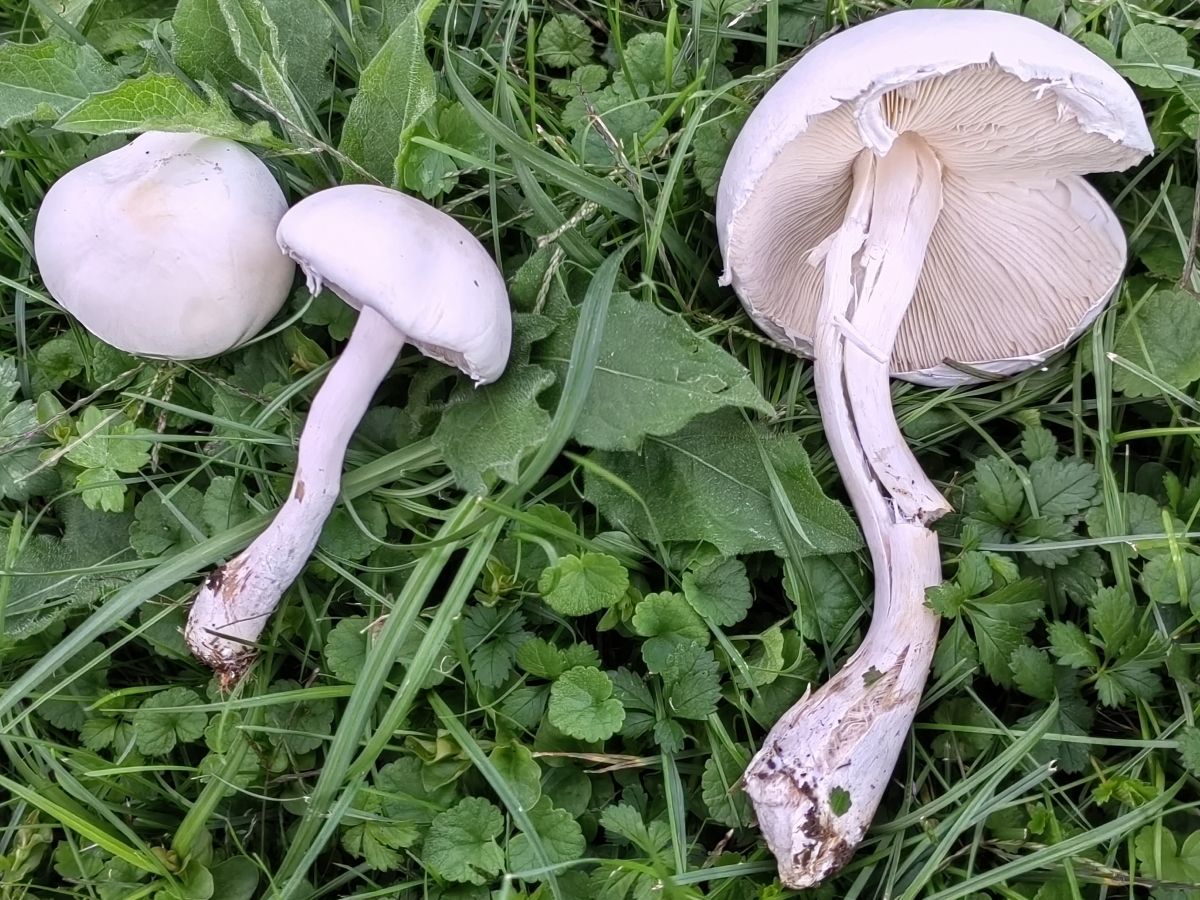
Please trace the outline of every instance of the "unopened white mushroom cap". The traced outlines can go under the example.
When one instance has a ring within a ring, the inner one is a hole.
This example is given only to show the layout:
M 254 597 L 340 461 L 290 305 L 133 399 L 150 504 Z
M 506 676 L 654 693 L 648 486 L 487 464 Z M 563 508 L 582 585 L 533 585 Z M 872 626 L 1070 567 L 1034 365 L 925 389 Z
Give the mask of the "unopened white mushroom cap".
M 939 386 L 972 380 L 946 359 L 995 374 L 1013 374 L 1042 361 L 1074 339 L 1093 320 L 1115 288 L 1125 264 L 1125 237 L 1111 209 L 1081 177 L 1083 173 L 1120 170 L 1136 163 L 1153 149 L 1137 98 L 1121 76 L 1087 49 L 1044 25 L 1012 14 L 978 10 L 911 10 L 892 13 L 851 28 L 815 46 L 762 98 L 737 139 L 723 172 L 717 200 L 717 224 L 726 275 L 759 326 L 795 351 L 809 356 L 823 269 L 808 254 L 840 225 L 850 191 L 852 161 L 865 148 L 883 156 L 899 133 L 915 132 L 933 149 L 943 168 L 943 207 L 931 239 L 915 297 L 895 346 L 891 362 L 896 376 Z
M 385 317 L 424 354 L 459 368 L 479 384 L 493 382 L 504 372 L 512 337 L 511 313 L 505 284 L 497 265 L 478 240 L 452 217 L 421 201 L 387 188 L 364 185 L 346 185 L 317 192 L 291 208 L 278 227 L 278 245 L 301 265 L 315 294 L 323 284 L 355 308 L 370 307 Z
M 257 333 L 279 309 L 290 291 L 295 265 L 275 245 L 274 231 L 288 204 L 267 167 L 252 153 L 234 142 L 191 133 L 147 132 L 123 147 L 81 165 L 60 178 L 45 195 L 35 227 L 35 255 L 43 281 L 52 296 L 98 338 L 127 352 L 154 357 L 189 359 L 215 356 Z

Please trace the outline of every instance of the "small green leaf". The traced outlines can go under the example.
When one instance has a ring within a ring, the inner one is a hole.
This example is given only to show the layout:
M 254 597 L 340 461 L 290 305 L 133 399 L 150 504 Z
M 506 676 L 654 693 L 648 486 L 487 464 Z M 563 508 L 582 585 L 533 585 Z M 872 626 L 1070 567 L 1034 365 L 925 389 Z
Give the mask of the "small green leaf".
M 576 667 L 564 673 L 551 687 L 549 710 L 549 717 L 552 724 L 567 735 L 586 741 L 606 740 L 620 729 L 626 713 L 618 700 L 613 698 L 613 685 L 607 675 L 595 667 Z
M 483 885 L 501 872 L 504 866 L 504 853 L 495 840 L 504 829 L 503 815 L 495 806 L 482 798 L 467 798 L 434 818 L 424 844 L 422 860 L 432 872 L 450 881 Z
M 1041 458 L 1033 461 L 1028 468 L 1028 474 L 1040 515 L 1070 517 L 1080 515 L 1095 505 L 1098 498 L 1099 475 L 1094 466 L 1079 459 L 1061 459 Z
M 679 645 L 669 654 L 663 668 L 664 695 L 669 713 L 674 717 L 686 719 L 704 719 L 715 711 L 720 694 L 719 668 L 716 659 L 710 651 L 696 643 Z
M 528 810 L 529 818 L 548 859 L 544 859 L 534 850 L 530 836 L 524 833 L 513 836 L 508 843 L 509 869 L 519 872 L 540 869 L 548 863 L 553 865 L 572 861 L 582 857 L 586 844 L 579 821 L 566 810 L 553 808 L 549 797 L 543 797 L 539 803 Z M 537 881 L 546 876 L 529 876 L 529 880 Z
M 528 748 L 519 743 L 497 744 L 489 756 L 490 761 L 519 800 L 522 808 L 526 810 L 532 810 L 542 797 L 541 769 Z
M 740 781 L 750 757 L 743 746 L 736 746 L 736 756 L 724 743 L 714 742 L 709 757 L 705 760 L 701 781 L 702 798 L 711 818 L 722 825 L 734 828 L 745 828 L 753 819 L 748 799 L 741 789 Z
M 1180 755 L 1180 759 L 1185 769 L 1194 776 L 1200 777 L 1200 727 L 1191 726 L 1181 730 L 1178 739 L 1178 751 Z
M 282 703 L 273 703 L 266 709 L 266 722 L 271 731 L 268 736 L 271 743 L 293 755 L 306 753 L 322 745 L 330 733 L 336 710 L 334 702 L 327 698 L 312 699 L 305 697 L 298 700 Z M 278 680 L 270 686 L 270 693 L 302 692 L 303 688 L 298 681 L 291 680 Z
M 698 568 L 685 570 L 682 580 L 683 593 L 693 610 L 709 622 L 722 627 L 731 627 L 744 619 L 752 604 L 751 588 L 744 564 L 736 559 L 721 559 Z
M 1090 627 L 1100 638 L 1102 647 L 1111 655 L 1118 654 L 1133 633 L 1136 614 L 1136 608 L 1131 598 L 1119 588 L 1103 588 L 1096 593 L 1092 600 L 1088 618 Z
M 200 705 L 201 699 L 194 691 L 179 686 L 156 693 L 144 701 L 133 716 L 133 725 L 139 752 L 147 756 L 162 756 L 171 752 L 178 743 L 188 743 L 200 739 L 204 732 L 208 717 L 203 711 L 189 711 L 187 707 Z
M 154 492 L 146 495 L 139 501 L 135 510 L 135 520 L 129 532 L 130 545 L 142 558 L 159 556 L 173 548 L 187 546 L 196 542 L 204 536 L 200 528 L 203 512 L 203 497 L 198 490 L 185 485 L 163 493 Z
M 1187 69 L 1192 68 L 1192 59 L 1188 51 L 1188 41 L 1184 34 L 1174 28 L 1164 25 L 1143 23 L 1135 25 L 1127 31 L 1121 43 L 1120 70 L 1134 83 L 1142 86 L 1161 89 L 1169 89 L 1177 85 L 1187 75 L 1166 68 L 1172 66 Z
M 840 817 L 850 811 L 852 804 L 852 798 L 849 792 L 845 788 L 839 787 L 835 787 L 830 790 L 829 797 L 829 804 L 831 812 L 836 816 Z
M 1155 603 L 1169 605 L 1183 603 L 1194 612 L 1200 611 L 1200 556 L 1186 552 L 1177 561 L 1167 554 L 1155 557 L 1147 562 L 1141 574 L 1140 583 L 1148 598 Z
M 1055 681 L 1054 666 L 1046 652 L 1028 645 L 1020 645 L 1013 650 L 1009 662 L 1015 684 L 1024 693 L 1034 698 L 1047 702 L 1053 700 L 1055 693 Z
M 976 462 L 975 469 L 976 485 L 979 491 L 980 500 L 989 513 L 1002 523 L 1007 523 L 1015 521 L 1024 504 L 1024 492 L 1020 481 L 1011 464 L 997 457 L 983 457 Z
M 593 51 L 592 37 L 588 25 L 579 17 L 569 13 L 560 13 L 544 24 L 538 36 L 537 55 L 546 65 L 556 68 L 565 68 L 583 65 L 591 59 Z
M 693 610 L 681 594 L 666 592 L 654 594 L 648 594 L 637 606 L 631 623 L 636 633 L 647 639 L 642 646 L 642 653 L 650 672 L 661 672 L 669 654 L 677 645 L 695 642 L 706 645 L 709 639 L 709 632 L 703 621 Z
M 562 650 L 542 638 L 534 638 L 525 642 L 518 648 L 516 657 L 517 663 L 525 672 L 536 677 L 554 680 L 568 668 L 566 657 Z
M 1072 622 L 1056 621 L 1048 624 L 1048 634 L 1051 645 L 1051 650 L 1060 663 L 1077 669 L 1098 667 L 1100 662 L 1095 649 L 1084 632 Z
M 569 555 L 560 558 L 556 564 L 543 570 L 539 580 L 538 589 L 550 607 L 563 615 L 578 616 L 587 615 L 612 606 L 624 596 L 629 583 L 627 570 L 617 559 L 606 554 L 586 552 L 579 556 Z
M 1119 325 L 1112 352 L 1177 388 L 1184 389 L 1200 378 L 1200 303 L 1188 292 L 1163 290 L 1155 293 L 1137 307 L 1135 314 L 1125 316 Z M 1122 367 L 1116 366 L 1113 373 L 1113 387 L 1130 397 L 1157 397 L 1161 391 L 1154 385 Z M 1137 25 L 1130 35 L 1143 29 L 1160 29 L 1183 41 L 1183 37 L 1165 26 Z M 1163 74 L 1149 70 L 1152 76 Z

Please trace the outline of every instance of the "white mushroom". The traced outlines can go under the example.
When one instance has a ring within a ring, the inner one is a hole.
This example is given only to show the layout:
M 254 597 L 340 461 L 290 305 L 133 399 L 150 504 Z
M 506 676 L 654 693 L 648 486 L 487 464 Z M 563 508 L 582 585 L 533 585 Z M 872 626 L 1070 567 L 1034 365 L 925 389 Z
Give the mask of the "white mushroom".
M 254 644 L 286 590 L 303 570 L 339 494 L 342 467 L 347 446 L 374 393 L 407 342 L 430 357 L 459 368 L 480 385 L 496 380 L 506 367 L 512 334 L 511 315 L 503 276 L 480 242 L 453 218 L 420 201 L 385 188 L 357 185 L 327 189 L 302 201 L 286 214 L 278 228 L 278 245 L 301 266 L 315 295 L 324 285 L 360 312 L 354 331 L 310 407 L 299 444 L 299 455 L 291 491 L 270 526 L 241 554 L 208 576 L 194 602 L 184 634 L 194 654 L 215 669 L 225 685 L 237 680 L 254 657 Z
M 267 167 L 252 153 L 234 142 L 190 133 L 147 132 L 121 148 L 87 162 L 64 175 L 46 192 L 35 227 L 35 254 L 43 281 L 52 296 L 90 332 L 119 349 L 145 356 L 176 359 L 202 358 L 219 354 L 257 333 L 278 312 L 289 292 L 296 267 L 276 246 L 274 232 L 288 205 Z
M 961 366 L 1005 376 L 1045 360 L 1081 334 L 1116 288 L 1125 263 L 1125 238 L 1111 209 L 1080 175 L 1088 172 L 1121 170 L 1141 160 L 1153 148 L 1137 100 L 1120 75 L 1081 46 L 1033 20 L 989 11 L 917 10 L 894 13 L 857 26 L 814 47 L 763 97 L 734 144 L 720 183 L 716 215 L 726 275 L 756 323 L 780 342 L 815 361 L 816 388 L 826 435 L 869 545 L 876 580 L 873 621 L 860 648 L 828 683 L 799 702 L 774 727 L 746 772 L 744 784 L 786 886 L 812 886 L 846 862 L 874 817 L 917 708 L 934 651 L 939 621 L 924 604 L 925 589 L 941 580 L 937 537 L 925 526 L 950 509 L 904 443 L 891 408 L 888 375 L 942 387 L 972 380 Z

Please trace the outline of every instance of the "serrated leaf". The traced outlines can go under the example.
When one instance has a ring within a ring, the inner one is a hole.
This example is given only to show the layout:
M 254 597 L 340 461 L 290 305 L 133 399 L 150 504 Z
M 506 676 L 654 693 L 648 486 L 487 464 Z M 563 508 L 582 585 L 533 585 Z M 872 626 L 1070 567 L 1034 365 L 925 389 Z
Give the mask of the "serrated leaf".
M 495 383 L 478 388 L 459 387 L 431 437 L 460 486 L 467 491 L 481 494 L 486 492 L 488 477 L 495 475 L 512 483 L 517 480 L 521 460 L 545 440 L 550 424 L 550 414 L 538 404 L 537 399 L 556 379 L 552 372 L 539 366 L 517 362 L 511 362 L 502 378 Z
M 1167 67 L 1192 68 L 1192 59 L 1188 51 L 1188 42 L 1184 34 L 1166 25 L 1142 23 L 1129 28 L 1121 42 L 1120 71 L 1136 84 L 1151 88 L 1168 89 L 1178 84 L 1185 76 Z
M 1095 649 L 1084 632 L 1074 622 L 1056 621 L 1048 624 L 1048 635 L 1051 645 L 1051 650 L 1060 663 L 1077 669 L 1098 667 L 1100 661 Z
M 512 871 L 530 871 L 542 868 L 548 863 L 554 865 L 569 862 L 580 858 L 585 850 L 586 844 L 579 822 L 567 810 L 554 808 L 548 797 L 543 797 L 539 803 L 528 810 L 528 815 L 545 855 L 546 860 L 536 852 L 528 834 L 524 833 L 513 836 L 508 843 L 509 867 Z M 525 876 L 532 881 L 541 880 L 545 875 Z
M 861 543 L 857 528 L 841 505 L 825 496 L 813 475 L 805 452 L 795 435 L 774 435 L 748 423 L 736 411 L 724 411 L 695 419 L 680 431 L 665 437 L 648 437 L 640 453 L 593 452 L 591 460 L 624 481 L 637 493 L 641 502 L 590 470 L 585 475 L 585 495 L 608 519 L 643 538 L 673 541 L 708 541 L 726 556 L 755 551 L 784 551 L 784 528 L 791 530 L 794 545 L 799 553 L 816 555 L 854 551 Z M 776 514 L 775 501 L 788 504 L 801 533 Z M 760 449 L 772 466 L 785 495 L 776 498 Z
M 974 471 L 980 499 L 986 509 L 1000 522 L 1007 523 L 1014 521 L 1020 513 L 1025 499 L 1022 485 L 1011 464 L 997 457 L 983 457 L 976 462 Z
M 548 714 L 551 723 L 565 734 L 586 741 L 606 740 L 619 730 L 624 719 L 625 712 L 619 701 L 613 697 L 613 685 L 607 675 L 595 667 L 576 667 L 565 672 L 551 687 Z
M 473 673 L 479 683 L 493 689 L 499 687 L 512 672 L 517 650 L 531 637 L 524 629 L 524 617 L 519 611 L 505 612 L 493 607 L 473 606 L 466 611 L 463 620 L 463 636 L 466 643 Z
M 752 604 L 751 588 L 744 564 L 736 559 L 722 559 L 684 572 L 682 579 L 683 594 L 694 611 L 709 622 L 722 627 L 731 627 L 744 619 Z
M 1094 466 L 1080 459 L 1062 459 L 1040 458 L 1033 461 L 1028 468 L 1029 478 L 1040 515 L 1070 517 L 1082 514 L 1095 505 L 1098 497 L 1099 475 Z
M 539 579 L 538 589 L 547 603 L 556 611 L 564 615 L 577 616 L 587 615 L 612 606 L 624 596 L 629 584 L 628 570 L 615 558 L 603 553 L 586 552 L 579 556 L 571 555 L 560 557 L 556 564 L 545 569 Z
M 1015 685 L 1024 693 L 1034 698 L 1048 702 L 1054 698 L 1055 690 L 1055 679 L 1054 666 L 1046 652 L 1028 645 L 1022 645 L 1015 648 L 1009 661 Z
M 1097 592 L 1093 598 L 1089 612 L 1089 626 L 1101 639 L 1101 644 L 1109 655 L 1115 655 L 1120 651 L 1132 635 L 1135 622 L 1136 608 L 1131 598 L 1119 588 L 1103 588 Z
M 1140 577 L 1140 583 L 1148 598 L 1155 603 L 1168 605 L 1182 603 L 1195 612 L 1200 611 L 1200 556 L 1186 552 L 1177 561 L 1167 554 L 1157 556 L 1146 563 Z
M 1138 306 L 1135 314 L 1125 316 L 1121 321 L 1114 341 L 1113 352 L 1178 389 L 1186 388 L 1200 377 L 1200 302 L 1186 291 L 1158 291 Z M 1151 383 L 1122 367 L 1114 366 L 1113 387 L 1130 397 L 1158 397 L 1161 391 Z M 1156 28 L 1161 26 L 1138 25 L 1133 30 Z
M 1053 458 L 1057 452 L 1057 442 L 1052 432 L 1043 427 L 1030 425 L 1023 430 L 1021 442 L 1022 453 L 1030 463 L 1042 459 Z
M 697 643 L 679 645 L 668 656 L 663 667 L 664 697 L 668 711 L 674 717 L 686 719 L 703 719 L 715 711 L 720 692 L 719 667 L 715 658 L 711 652 Z
M 565 655 L 561 649 L 542 638 L 534 638 L 524 642 L 517 650 L 516 660 L 521 669 L 533 676 L 553 680 L 568 668 Z
M 1194 776 L 1200 776 L 1200 727 L 1190 726 L 1181 730 L 1178 737 L 1178 751 L 1180 755 L 1180 759 L 1185 769 Z
M 466 798 L 433 819 L 422 852 L 422 860 L 431 871 L 448 881 L 484 884 L 501 872 L 504 866 L 504 853 L 495 840 L 504 829 L 504 820 L 499 810 L 489 802 L 480 798 Z
M 184 485 L 163 493 L 156 492 L 145 495 L 136 506 L 133 524 L 129 532 L 130 545 L 142 558 L 159 556 L 174 548 L 194 544 L 204 536 L 200 527 L 203 514 L 203 495 L 194 488 Z
M 559 13 L 543 25 L 538 36 L 537 55 L 546 65 L 556 68 L 565 68 L 583 65 L 591 59 L 593 50 L 592 39 L 588 25 L 577 16 L 569 13 Z
M 705 760 L 701 781 L 701 795 L 711 818 L 720 824 L 733 828 L 744 828 L 750 823 L 752 815 L 748 799 L 740 787 L 740 781 L 750 757 L 745 747 L 738 745 L 734 754 L 723 742 L 715 742 L 712 746 L 712 754 Z
M 208 718 L 206 712 L 186 708 L 201 704 L 201 698 L 191 689 L 175 687 L 157 693 L 145 700 L 134 714 L 132 720 L 139 752 L 147 756 L 162 756 L 171 752 L 177 744 L 196 741 L 203 735 Z
M 0 46 L 0 128 L 27 121 L 48 122 L 55 120 L 92 94 L 106 91 L 116 87 L 120 80 L 119 73 L 93 47 L 57 39 L 50 39 L 34 44 L 7 42 Z
M 163 74 L 149 74 L 122 83 L 114 89 L 92 95 L 70 110 L 56 122 L 55 128 L 63 131 L 97 135 L 136 133 L 154 130 L 178 132 L 194 131 L 245 143 L 273 146 L 278 143 L 264 122 L 249 126 L 235 117 L 226 100 L 211 91 L 205 98 L 197 95 L 175 76 Z
M 523 809 L 531 811 L 542 797 L 541 769 L 528 748 L 519 743 L 497 744 L 489 756 L 489 760 L 518 799 Z
M 628 294 L 619 293 L 612 296 L 593 381 L 573 435 L 582 445 L 603 450 L 630 450 L 638 448 L 647 435 L 670 435 L 696 416 L 725 407 L 742 407 L 766 414 L 772 411 L 741 364 L 717 345 L 695 334 L 681 316 L 669 314 L 650 303 L 637 301 Z M 561 384 L 571 357 L 571 346 L 578 323 L 579 310 L 576 306 L 540 350 L 538 360 L 554 370 Z
M 411 135 L 423 116 L 433 107 L 437 97 L 433 70 L 425 54 L 424 30 L 428 13 L 421 4 L 415 4 L 397 24 L 391 34 L 360 75 L 357 93 L 351 102 L 343 129 L 340 150 L 354 160 L 381 183 L 391 187 L 399 182 L 405 154 Z
M 983 597 L 973 599 L 964 607 L 970 620 L 983 669 L 996 683 L 1006 686 L 1012 685 L 1012 672 L 1009 666 L 1009 659 L 1040 616 L 1043 606 L 1040 583 L 1032 579 L 1023 579 L 999 589 Z

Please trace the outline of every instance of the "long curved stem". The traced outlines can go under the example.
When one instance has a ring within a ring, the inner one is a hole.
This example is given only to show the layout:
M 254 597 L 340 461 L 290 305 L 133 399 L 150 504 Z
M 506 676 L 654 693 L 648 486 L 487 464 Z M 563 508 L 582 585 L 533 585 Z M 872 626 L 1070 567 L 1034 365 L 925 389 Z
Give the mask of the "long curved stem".
M 225 686 L 235 683 L 255 656 L 254 644 L 289 586 L 295 581 L 315 548 L 323 526 L 339 496 L 342 469 L 348 444 L 378 387 L 391 368 L 406 340 L 383 316 L 364 307 L 348 343 L 314 399 L 300 439 L 297 467 L 289 496 L 270 525 L 245 551 L 208 576 L 194 601 L 184 633 L 191 652 L 215 670 Z
M 814 345 L 816 387 L 827 437 L 868 543 L 876 579 L 873 620 L 863 643 L 829 682 L 804 697 L 775 725 L 745 774 L 745 788 L 754 804 L 760 827 L 777 860 L 782 882 L 795 889 L 814 885 L 845 864 L 872 821 L 916 712 L 936 643 L 938 620 L 924 604 L 924 589 L 941 581 L 937 538 L 925 525 L 949 509 L 903 441 L 890 404 L 888 363 L 899 328 L 914 292 L 926 246 L 941 206 L 940 168 L 930 149 L 914 136 L 901 135 L 886 156 L 877 159 L 865 150 L 854 165 L 854 188 L 843 225 L 816 253 L 826 267 Z

